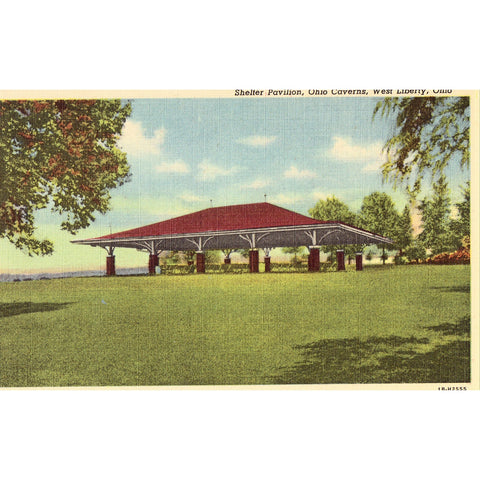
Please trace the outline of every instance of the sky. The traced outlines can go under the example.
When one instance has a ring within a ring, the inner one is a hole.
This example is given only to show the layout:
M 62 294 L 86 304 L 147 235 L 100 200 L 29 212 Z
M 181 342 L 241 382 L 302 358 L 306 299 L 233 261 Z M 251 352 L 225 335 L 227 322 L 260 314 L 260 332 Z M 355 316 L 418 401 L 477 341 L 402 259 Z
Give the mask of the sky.
M 153 223 L 213 206 L 231 205 L 266 201 L 306 215 L 318 200 L 334 195 L 357 212 L 365 196 L 377 190 L 390 194 L 400 212 L 408 201 L 405 193 L 383 182 L 380 167 L 384 160 L 382 147 L 392 130 L 391 120 L 378 117 L 372 121 L 372 112 L 379 98 L 342 98 L 322 97 L 252 98 L 238 98 L 132 99 L 132 114 L 123 128 L 119 145 L 127 154 L 132 176 L 131 182 L 111 191 L 111 211 L 105 215 L 98 215 L 92 225 L 75 236 L 60 231 L 60 218 L 45 210 L 36 214 L 39 237 L 51 239 L 55 245 L 55 254 L 44 257 L 31 257 L 17 250 L 4 239 L 0 240 L 1 255 L 0 273 L 13 273 L 104 269 L 106 252 L 102 249 L 70 244 L 71 240 L 89 238 Z M 147 254 L 128 249 L 116 249 L 117 268 L 147 265 Z M 463 185 L 470 174 L 452 165 L 448 173 L 453 201 L 461 201 L 459 185 Z

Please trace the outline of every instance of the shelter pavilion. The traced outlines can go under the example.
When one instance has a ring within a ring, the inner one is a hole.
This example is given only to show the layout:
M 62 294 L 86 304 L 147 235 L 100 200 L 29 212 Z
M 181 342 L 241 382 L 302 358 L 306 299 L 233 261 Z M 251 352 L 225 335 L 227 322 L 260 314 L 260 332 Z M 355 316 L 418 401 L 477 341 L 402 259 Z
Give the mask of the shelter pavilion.
M 319 271 L 320 265 L 319 249 L 323 245 L 337 245 L 393 243 L 392 239 L 337 221 L 320 221 L 266 202 L 210 208 L 141 227 L 90 239 L 72 241 L 72 243 L 104 248 L 107 252 L 106 275 L 115 275 L 115 259 L 114 252 L 116 248 L 133 248 L 147 252 L 149 256 L 148 267 L 151 274 L 155 273 L 155 268 L 159 263 L 159 254 L 163 251 L 196 251 L 196 273 L 205 273 L 205 250 L 225 250 L 249 249 L 249 258 L 250 272 L 254 273 L 259 271 L 259 248 L 264 250 L 265 273 L 270 271 L 270 253 L 273 248 L 306 246 L 309 250 L 308 265 L 310 271 Z M 337 270 L 345 270 L 344 250 L 337 250 Z M 356 269 L 362 270 L 362 253 L 356 253 Z M 225 258 L 225 263 L 230 263 L 230 257 L 228 253 Z

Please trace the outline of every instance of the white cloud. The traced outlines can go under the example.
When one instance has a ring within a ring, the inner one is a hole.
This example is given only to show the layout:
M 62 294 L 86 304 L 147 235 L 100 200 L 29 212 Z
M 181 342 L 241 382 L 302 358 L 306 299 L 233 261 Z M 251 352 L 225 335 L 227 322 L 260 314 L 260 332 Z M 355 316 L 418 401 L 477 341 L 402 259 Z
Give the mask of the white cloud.
M 129 156 L 130 163 L 135 163 L 135 160 L 141 159 L 141 164 L 142 168 L 154 169 L 157 173 L 188 173 L 190 170 L 189 166 L 181 159 L 172 159 L 170 155 L 164 151 L 163 146 L 165 142 L 166 130 L 162 128 L 155 130 L 152 137 L 147 137 L 146 130 L 140 122 L 134 120 L 128 119 L 125 124 L 119 141 L 119 145 Z M 130 156 L 134 158 L 134 162 L 131 161 Z
M 264 147 L 274 142 L 277 138 L 276 136 L 270 136 L 252 135 L 254 136 L 245 137 L 237 140 L 237 143 L 239 143 L 250 146 L 255 147 Z
M 146 137 L 146 131 L 141 122 L 129 119 L 127 119 L 123 128 L 121 136 L 118 143 L 121 148 L 128 154 L 136 156 L 153 155 L 161 155 L 161 148 L 164 143 L 166 130 L 162 128 L 155 130 L 153 137 Z
M 244 187 L 242 188 L 255 189 L 260 189 L 265 187 L 269 185 L 271 183 L 270 182 L 265 180 L 259 179 L 257 179 L 250 183 L 242 186 Z
M 319 191 L 315 191 L 311 193 L 314 200 L 318 201 L 319 200 L 325 200 L 327 199 L 329 195 Z
M 200 176 L 202 180 L 213 180 L 218 177 L 227 176 L 232 174 L 239 170 L 236 166 L 229 169 L 227 169 L 211 163 L 206 159 L 199 164 Z
M 308 170 L 300 170 L 296 167 L 292 165 L 289 169 L 284 172 L 284 177 L 289 178 L 311 178 L 316 176 L 317 175 L 313 172 Z
M 189 168 L 187 164 L 181 160 L 177 160 L 173 162 L 162 161 L 159 165 L 155 166 L 155 170 L 160 173 L 189 173 Z
M 281 193 L 272 196 L 268 198 L 268 201 L 270 201 L 273 203 L 292 205 L 293 205 L 297 202 L 303 200 L 303 197 L 292 193 Z
M 329 151 L 330 156 L 332 156 L 338 159 L 346 161 L 358 161 L 367 158 L 375 157 L 382 154 L 381 153 L 382 146 L 380 142 L 372 143 L 374 144 L 362 145 L 354 144 L 351 138 L 337 136 L 333 138 L 334 143 L 332 147 Z
M 337 136 L 333 138 L 334 143 L 332 147 L 328 152 L 329 156 L 341 161 L 363 164 L 362 172 L 378 172 L 385 161 L 386 160 L 385 155 L 382 151 L 383 146 L 381 142 L 377 142 L 363 145 L 353 143 L 352 139 L 348 137 L 343 137 Z
M 189 193 L 185 193 L 180 196 L 180 199 L 184 200 L 185 202 L 189 202 L 193 203 L 198 202 L 205 202 L 207 199 L 204 197 L 199 196 Z

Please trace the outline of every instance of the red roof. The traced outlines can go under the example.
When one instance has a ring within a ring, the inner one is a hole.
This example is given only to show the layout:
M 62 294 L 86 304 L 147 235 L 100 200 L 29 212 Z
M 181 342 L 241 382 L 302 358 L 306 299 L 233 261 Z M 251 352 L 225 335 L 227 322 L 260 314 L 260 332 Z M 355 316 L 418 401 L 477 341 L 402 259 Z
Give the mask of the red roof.
M 109 239 L 152 236 L 206 232 L 213 231 L 223 231 L 240 230 L 284 226 L 313 225 L 331 223 L 317 220 L 271 204 L 265 202 L 258 203 L 210 208 L 149 225 L 105 236 L 98 238 Z

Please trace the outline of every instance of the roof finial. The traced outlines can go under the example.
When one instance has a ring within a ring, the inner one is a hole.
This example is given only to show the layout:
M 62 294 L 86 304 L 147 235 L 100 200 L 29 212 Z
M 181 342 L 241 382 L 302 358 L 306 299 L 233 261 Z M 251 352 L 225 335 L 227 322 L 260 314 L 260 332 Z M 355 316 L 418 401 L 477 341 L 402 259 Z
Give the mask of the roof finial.
M 265 192 L 264 196 L 264 200 L 266 203 L 267 199 L 267 195 Z
M 210 206 L 212 209 L 213 205 L 213 201 L 214 200 L 210 199 Z

